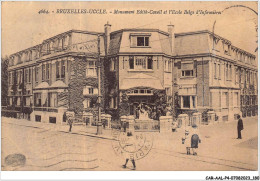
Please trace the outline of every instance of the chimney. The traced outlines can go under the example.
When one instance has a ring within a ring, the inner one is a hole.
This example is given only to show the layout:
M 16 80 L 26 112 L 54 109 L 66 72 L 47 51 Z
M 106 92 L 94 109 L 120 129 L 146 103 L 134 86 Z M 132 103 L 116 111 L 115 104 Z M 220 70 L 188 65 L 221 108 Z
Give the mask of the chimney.
M 110 25 L 108 21 L 104 26 L 105 36 L 105 41 L 106 55 L 108 54 L 109 47 L 110 43 L 110 39 L 111 27 L 111 23 Z
M 175 38 L 174 25 L 171 24 L 171 22 L 169 26 L 168 24 L 168 30 L 170 42 L 171 49 L 172 55 L 175 55 L 175 45 L 174 47 L 175 43 Z

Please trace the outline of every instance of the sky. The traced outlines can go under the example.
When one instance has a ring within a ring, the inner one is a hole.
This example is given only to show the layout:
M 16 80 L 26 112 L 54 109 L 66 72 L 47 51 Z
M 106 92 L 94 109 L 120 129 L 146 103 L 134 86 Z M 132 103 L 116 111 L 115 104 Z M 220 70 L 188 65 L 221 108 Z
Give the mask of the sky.
M 255 50 L 257 46 L 257 34 L 256 30 L 257 22 L 257 15 L 252 11 L 248 9 L 251 8 L 257 11 L 257 2 L 243 2 L 239 1 L 219 2 L 214 1 L 208 2 L 192 1 L 194 2 L 155 2 L 135 2 L 131 1 L 121 2 L 68 2 L 12 2 L 2 2 L 2 44 L 1 48 L 2 53 L 2 57 L 39 44 L 44 40 L 63 32 L 73 29 L 100 32 L 104 32 L 104 26 L 108 21 L 112 26 L 112 32 L 124 28 L 157 28 L 167 32 L 167 25 L 171 24 L 175 25 L 175 32 L 177 33 L 194 31 L 199 30 L 208 30 L 213 31 L 213 23 L 215 22 L 215 33 L 229 40 L 236 46 L 256 55 Z M 148 14 L 120 15 L 111 13 L 105 14 L 58 14 L 54 13 L 44 14 L 37 13 L 43 9 L 56 12 L 59 9 L 106 9 L 107 12 L 118 10 L 124 11 L 129 10 L 164 10 L 189 11 L 205 10 L 210 11 L 220 11 L 222 15 L 170 14 Z M 222 10 L 235 5 L 242 5 L 249 8 L 236 7 L 230 8 L 224 11 Z

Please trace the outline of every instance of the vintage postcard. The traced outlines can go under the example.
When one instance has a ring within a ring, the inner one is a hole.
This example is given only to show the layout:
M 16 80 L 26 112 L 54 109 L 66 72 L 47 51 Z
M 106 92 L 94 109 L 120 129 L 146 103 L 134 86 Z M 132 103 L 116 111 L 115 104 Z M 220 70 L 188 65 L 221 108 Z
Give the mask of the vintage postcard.
M 6 171 L 258 171 L 258 1 L 221 1 L 202 2 L 198 1 L 172 2 L 154 1 L 148 2 L 136 1 L 72 2 L 68 1 L 60 2 L 6 1 L 2 2 L 1 81 L 1 170 Z M 256 176 L 241 177 L 237 179 L 260 179 Z

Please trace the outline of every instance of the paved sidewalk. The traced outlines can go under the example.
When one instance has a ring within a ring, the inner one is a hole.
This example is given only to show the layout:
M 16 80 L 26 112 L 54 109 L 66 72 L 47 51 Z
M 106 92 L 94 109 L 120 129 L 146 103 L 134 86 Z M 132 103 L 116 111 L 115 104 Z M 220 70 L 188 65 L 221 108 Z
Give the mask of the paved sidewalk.
M 77 124 L 73 125 L 72 130 L 73 131 L 69 132 L 69 125 L 65 124 L 60 125 L 51 123 L 47 123 L 35 122 L 29 121 L 25 119 L 19 119 L 2 117 L 2 123 L 7 123 L 21 125 L 25 126 L 30 127 L 48 130 L 54 131 L 58 131 L 63 132 L 70 134 L 76 134 L 83 135 L 100 138 L 114 140 L 114 138 L 112 136 L 111 129 L 106 129 L 102 128 L 102 135 L 98 135 L 96 134 L 97 130 L 97 127 L 95 126 L 86 126 L 82 124 Z

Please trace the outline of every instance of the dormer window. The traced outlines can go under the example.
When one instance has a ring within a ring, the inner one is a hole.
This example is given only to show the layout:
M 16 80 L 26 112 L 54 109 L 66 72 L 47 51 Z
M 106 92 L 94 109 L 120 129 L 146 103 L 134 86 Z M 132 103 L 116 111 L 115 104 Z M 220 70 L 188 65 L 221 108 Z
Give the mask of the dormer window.
M 130 35 L 131 47 L 135 48 L 140 47 L 150 47 L 150 39 L 151 33 L 131 33 Z
M 138 47 L 143 46 L 149 46 L 149 37 L 137 37 L 137 45 Z

